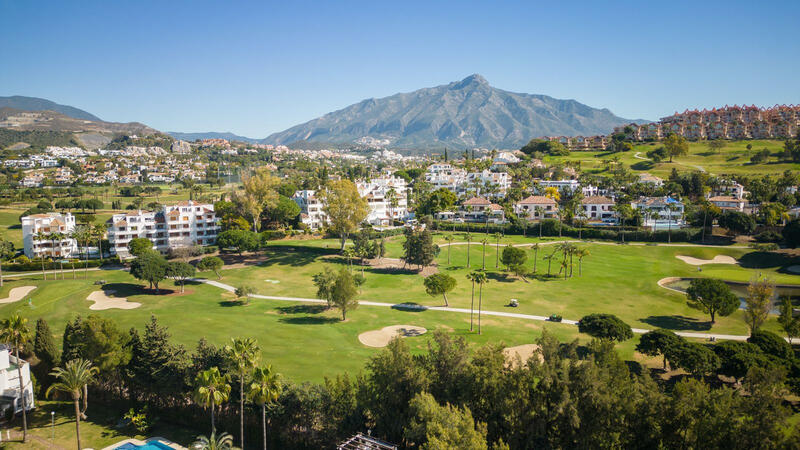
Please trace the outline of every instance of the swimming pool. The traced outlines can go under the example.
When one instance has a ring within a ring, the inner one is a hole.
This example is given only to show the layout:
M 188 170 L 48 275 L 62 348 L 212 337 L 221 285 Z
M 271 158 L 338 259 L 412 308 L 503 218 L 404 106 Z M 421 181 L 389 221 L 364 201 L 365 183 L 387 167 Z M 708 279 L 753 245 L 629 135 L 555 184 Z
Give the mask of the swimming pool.
M 174 450 L 173 448 L 167 445 L 157 441 L 152 441 L 146 443 L 142 445 L 138 445 L 131 443 L 126 443 L 115 448 L 115 450 Z

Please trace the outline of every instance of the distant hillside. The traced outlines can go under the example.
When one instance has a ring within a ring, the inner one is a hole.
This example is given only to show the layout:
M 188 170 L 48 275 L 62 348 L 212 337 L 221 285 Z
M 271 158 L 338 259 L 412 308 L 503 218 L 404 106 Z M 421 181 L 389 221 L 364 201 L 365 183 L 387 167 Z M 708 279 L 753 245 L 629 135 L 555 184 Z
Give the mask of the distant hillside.
M 143 124 L 137 122 L 123 123 L 96 121 L 85 119 L 77 119 L 52 111 L 24 111 L 5 107 L 0 109 L 0 128 L 29 131 L 37 130 L 44 131 L 93 132 L 124 134 L 132 134 L 147 135 L 158 133 L 158 131 Z
M 630 119 L 620 118 L 607 109 L 596 109 L 572 100 L 561 100 L 543 95 L 516 93 L 494 88 L 482 76 L 475 74 L 457 82 L 377 99 L 368 99 L 308 122 L 271 135 L 261 142 L 273 144 L 288 144 L 300 141 L 342 143 L 352 143 L 364 137 L 389 140 L 390 146 L 411 148 L 448 146 L 452 148 L 486 147 L 491 148 L 519 148 L 533 138 L 548 135 L 593 135 L 610 133 L 615 126 L 631 123 Z
M 0 96 L 0 108 L 6 107 L 24 111 L 54 111 L 69 117 L 76 119 L 96 121 L 102 121 L 97 116 L 85 111 L 71 106 L 58 104 L 49 100 L 34 97 L 18 96 L 12 96 L 4 97 Z
M 255 139 L 242 136 L 227 132 L 179 132 L 169 131 L 165 132 L 176 139 L 187 141 L 192 141 L 206 139 L 225 139 L 231 141 L 238 141 L 250 143 L 258 143 L 260 139 Z

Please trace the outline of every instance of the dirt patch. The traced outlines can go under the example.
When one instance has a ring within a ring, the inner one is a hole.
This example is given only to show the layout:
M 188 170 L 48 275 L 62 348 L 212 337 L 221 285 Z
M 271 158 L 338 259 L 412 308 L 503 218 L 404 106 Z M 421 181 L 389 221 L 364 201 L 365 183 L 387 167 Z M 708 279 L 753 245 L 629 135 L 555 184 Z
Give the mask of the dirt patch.
M 677 258 L 688 264 L 695 266 L 699 266 L 709 264 L 728 264 L 733 265 L 737 264 L 737 260 L 731 256 L 723 255 L 716 255 L 712 260 L 706 260 L 683 255 L 676 255 L 676 259 Z
M 113 297 L 114 291 L 110 290 L 105 291 L 101 290 L 90 293 L 86 299 L 95 302 L 88 309 L 95 310 L 120 309 L 134 309 L 142 305 L 137 302 L 128 302 L 126 297 Z
M 524 344 L 518 346 L 508 347 L 503 350 L 505 356 L 508 364 L 515 366 L 521 362 L 524 365 L 532 356 L 536 355 L 540 361 L 544 361 L 541 354 L 536 351 L 541 347 L 535 344 Z
M 427 332 L 426 328 L 410 325 L 395 325 L 385 327 L 379 330 L 372 330 L 359 334 L 358 338 L 361 343 L 366 346 L 379 348 L 387 346 L 392 339 L 397 336 L 404 337 L 410 337 L 419 336 Z
M 12 303 L 21 300 L 31 292 L 36 289 L 36 286 L 23 286 L 11 288 L 9 292 L 8 297 L 0 299 L 0 304 Z
M 395 258 L 388 258 L 384 257 L 384 258 L 365 260 L 366 264 L 370 267 L 376 269 L 401 271 L 401 270 L 417 272 L 421 276 L 426 277 L 435 273 L 438 273 L 438 267 L 434 265 L 427 266 L 420 269 L 416 267 L 407 265 L 403 259 Z

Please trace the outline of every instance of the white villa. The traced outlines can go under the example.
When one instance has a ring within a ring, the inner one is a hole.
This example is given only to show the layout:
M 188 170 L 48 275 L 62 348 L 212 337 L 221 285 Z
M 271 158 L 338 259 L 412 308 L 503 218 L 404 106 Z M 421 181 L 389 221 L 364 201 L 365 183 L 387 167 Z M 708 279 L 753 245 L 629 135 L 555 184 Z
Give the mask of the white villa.
M 74 230 L 76 224 L 75 217 L 69 213 L 46 213 L 26 216 L 21 219 L 23 237 L 24 253 L 28 258 L 51 257 L 69 258 L 78 255 L 77 242 L 68 235 Z M 55 233 L 61 233 L 63 239 L 51 240 Z M 40 233 L 44 235 L 43 239 L 38 238 Z
M 297 203 L 301 210 L 300 219 L 301 223 L 305 224 L 310 230 L 316 230 L 323 227 L 327 220 L 327 215 L 323 209 L 324 205 L 316 196 L 316 191 L 312 190 L 297 190 L 291 198 Z
M 487 170 L 479 172 L 468 172 L 460 168 L 456 168 L 449 164 L 433 164 L 426 169 L 425 180 L 432 185 L 434 190 L 444 188 L 458 195 L 484 195 L 498 197 L 502 197 L 511 186 L 511 179 L 507 172 L 494 172 Z
M 530 196 L 512 205 L 514 212 L 518 217 L 529 220 L 540 220 L 546 218 L 551 218 L 555 217 L 558 211 L 558 205 L 552 198 L 544 196 Z M 541 214 L 537 211 L 537 207 L 541 209 Z
M 610 198 L 603 196 L 589 196 L 581 199 L 581 205 L 586 217 L 591 221 L 601 221 L 615 218 L 616 215 L 614 210 L 615 202 Z
M 9 408 L 14 414 L 22 412 L 22 396 L 19 388 L 20 384 L 19 377 L 21 371 L 24 398 L 25 402 L 26 410 L 30 410 L 34 408 L 33 384 L 31 380 L 30 370 L 30 366 L 28 362 L 17 358 L 13 355 L 10 348 L 4 344 L 0 344 L 0 416 L 5 416 Z
M 147 238 L 153 242 L 153 249 L 162 252 L 166 252 L 170 249 L 198 245 L 209 245 L 215 243 L 219 228 L 213 204 L 202 204 L 191 201 L 185 201 L 171 206 L 164 206 L 162 210 L 156 212 L 139 210 L 126 213 L 116 214 L 109 220 L 108 238 L 111 246 L 111 254 L 117 254 L 123 257 L 129 256 L 127 245 L 133 238 Z
M 715 196 L 708 198 L 708 201 L 723 211 L 733 211 L 744 212 L 745 206 L 747 202 L 743 199 L 732 196 Z
M 463 202 L 457 212 L 445 211 L 438 213 L 434 216 L 437 220 L 470 222 L 489 223 L 498 224 L 505 223 L 505 214 L 502 207 L 485 198 L 479 197 L 473 197 Z
M 377 226 L 392 226 L 395 220 L 402 221 L 408 217 L 408 195 L 409 187 L 404 179 L 389 175 L 380 177 L 367 181 L 363 181 L 356 184 L 360 195 L 367 200 L 370 210 L 366 220 L 371 224 Z
M 675 227 L 681 227 L 684 223 L 683 219 L 684 215 L 684 206 L 681 202 L 670 197 L 641 197 L 639 200 L 632 202 L 632 207 L 639 210 L 642 214 L 644 220 L 642 225 L 654 228 L 652 229 Z

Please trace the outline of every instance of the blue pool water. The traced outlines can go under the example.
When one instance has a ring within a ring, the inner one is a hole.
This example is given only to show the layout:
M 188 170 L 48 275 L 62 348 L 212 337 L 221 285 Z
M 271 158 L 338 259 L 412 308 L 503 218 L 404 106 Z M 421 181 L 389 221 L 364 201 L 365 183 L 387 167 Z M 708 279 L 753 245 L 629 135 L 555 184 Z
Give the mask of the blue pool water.
M 172 448 L 160 442 L 154 441 L 144 444 L 146 445 L 136 445 L 131 443 L 127 443 L 115 448 L 115 450 L 173 450 Z

